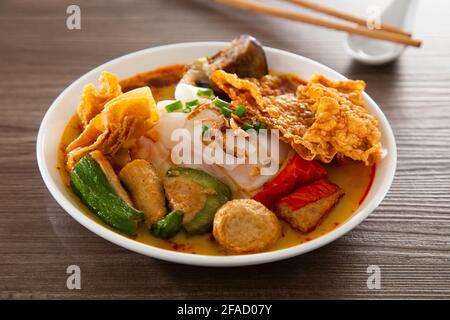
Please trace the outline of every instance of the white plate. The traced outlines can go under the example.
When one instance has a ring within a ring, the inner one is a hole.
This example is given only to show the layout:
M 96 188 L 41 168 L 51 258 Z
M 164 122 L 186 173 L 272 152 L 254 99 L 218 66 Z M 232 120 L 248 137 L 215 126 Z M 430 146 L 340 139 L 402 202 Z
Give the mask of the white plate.
M 390 125 L 382 112 L 375 102 L 365 93 L 364 97 L 367 109 L 379 119 L 379 125 L 382 135 L 382 144 L 387 153 L 378 163 L 375 179 L 368 195 L 363 203 L 350 219 L 334 230 L 314 240 L 285 249 L 255 254 L 227 256 L 211 256 L 183 253 L 165 250 L 138 242 L 110 230 L 94 221 L 85 214 L 67 193 L 57 170 L 57 149 L 64 128 L 76 110 L 84 85 L 91 82 L 96 84 L 101 71 L 105 70 L 115 73 L 121 78 L 129 77 L 135 74 L 158 67 L 176 63 L 189 63 L 199 57 L 213 54 L 229 45 L 225 42 L 199 42 L 195 43 L 183 43 L 151 48 L 126 55 L 106 63 L 85 74 L 64 90 L 51 105 L 41 124 L 37 140 L 37 158 L 40 171 L 46 186 L 55 199 L 74 219 L 93 232 L 107 240 L 127 249 L 152 257 L 177 263 L 206 266 L 238 266 L 260 264 L 285 259 L 305 253 L 318 248 L 335 240 L 348 232 L 364 220 L 379 204 L 386 194 L 392 182 L 396 166 L 396 147 L 394 137 Z M 346 79 L 342 75 L 323 65 L 304 57 L 281 50 L 265 47 L 269 68 L 282 72 L 297 73 L 302 79 L 309 79 L 311 75 L 318 72 L 332 79 Z

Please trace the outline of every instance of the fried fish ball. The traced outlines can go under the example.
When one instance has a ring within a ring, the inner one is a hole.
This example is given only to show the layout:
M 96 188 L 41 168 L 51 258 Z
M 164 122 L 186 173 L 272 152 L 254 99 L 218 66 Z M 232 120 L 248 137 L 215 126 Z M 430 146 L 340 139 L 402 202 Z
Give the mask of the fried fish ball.
M 281 236 L 282 227 L 276 215 L 259 202 L 249 199 L 238 199 L 227 202 L 216 213 L 213 226 L 213 234 L 216 240 L 226 249 L 239 253 L 250 253 L 259 252 L 276 242 Z

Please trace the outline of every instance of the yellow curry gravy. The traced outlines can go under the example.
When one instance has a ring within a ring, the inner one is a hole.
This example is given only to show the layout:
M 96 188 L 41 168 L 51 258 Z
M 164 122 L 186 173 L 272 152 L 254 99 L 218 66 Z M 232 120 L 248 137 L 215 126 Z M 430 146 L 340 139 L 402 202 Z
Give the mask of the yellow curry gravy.
M 291 228 L 287 223 L 283 222 L 283 236 L 278 242 L 266 251 L 271 251 L 291 247 L 319 237 L 338 227 L 353 215 L 369 191 L 375 172 L 375 166 L 366 166 L 360 162 L 350 160 L 343 163 L 333 163 L 325 165 L 329 180 L 341 187 L 346 192 L 339 203 L 314 231 L 305 234 Z M 195 254 L 212 255 L 226 255 L 227 253 L 221 246 L 216 243 L 210 233 L 197 236 L 189 236 L 182 231 L 170 240 L 162 240 L 151 235 L 145 224 L 141 224 L 137 236 L 132 239 L 146 244 L 165 249 Z M 171 65 L 137 75 L 131 78 L 122 80 L 120 84 L 124 92 L 143 86 L 150 86 L 154 97 L 156 101 L 173 99 L 175 87 L 185 71 L 185 65 Z M 58 152 L 58 169 L 69 194 L 76 199 L 86 215 L 107 228 L 111 228 L 101 221 L 99 217 L 87 209 L 75 195 L 72 191 L 69 183 L 70 179 L 68 173 L 65 169 L 65 158 L 64 151 L 68 144 L 76 138 L 82 132 L 82 126 L 76 113 L 68 123 L 62 136 Z M 303 81 L 298 79 L 299 84 Z

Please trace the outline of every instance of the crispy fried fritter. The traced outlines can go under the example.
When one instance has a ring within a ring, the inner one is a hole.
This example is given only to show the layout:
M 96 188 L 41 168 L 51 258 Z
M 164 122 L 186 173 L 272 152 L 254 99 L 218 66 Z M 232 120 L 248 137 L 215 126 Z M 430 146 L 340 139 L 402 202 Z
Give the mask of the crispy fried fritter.
M 122 93 L 117 76 L 109 72 L 103 71 L 100 76 L 99 81 L 99 88 L 98 92 L 92 83 L 86 85 L 83 90 L 83 94 L 77 112 L 83 126 L 86 127 L 91 120 L 92 119 L 103 110 L 105 104 L 110 100 L 116 97 Z
M 381 154 L 380 133 L 378 129 L 378 120 L 365 109 L 362 97 L 362 91 L 365 87 L 365 83 L 361 81 L 341 81 L 333 82 L 321 76 L 316 76 L 305 87 L 299 87 L 298 94 L 299 98 L 306 97 L 314 104 L 309 104 L 310 109 L 315 112 L 315 121 L 302 138 L 301 141 L 295 140 L 293 147 L 301 154 L 308 150 L 305 156 L 310 158 L 317 157 L 325 162 L 330 162 L 335 155 L 362 161 L 367 165 L 372 164 Z M 304 147 L 295 148 L 298 143 Z
M 317 158 L 322 161 L 328 163 L 336 156 L 349 158 L 362 161 L 367 165 L 372 164 L 381 153 L 380 136 L 377 119 L 367 112 L 361 96 L 366 84 L 362 81 L 332 81 L 320 75 L 316 75 L 307 84 L 298 87 L 297 96 L 288 93 L 276 96 L 276 91 L 268 90 L 257 81 L 240 79 L 235 75 L 219 70 L 213 73 L 212 79 L 219 87 L 229 95 L 233 102 L 245 104 L 250 115 L 263 122 L 271 129 L 278 129 L 280 133 L 280 139 L 289 144 L 305 159 L 310 160 Z
M 75 163 L 82 157 L 91 151 L 96 150 L 100 150 L 106 155 L 113 155 L 122 148 L 130 148 L 138 137 L 142 136 L 157 121 L 159 117 L 151 91 L 147 86 L 127 92 L 109 101 L 101 112 L 91 120 L 80 136 L 70 143 L 66 149 L 67 161 L 67 170 L 70 171 Z

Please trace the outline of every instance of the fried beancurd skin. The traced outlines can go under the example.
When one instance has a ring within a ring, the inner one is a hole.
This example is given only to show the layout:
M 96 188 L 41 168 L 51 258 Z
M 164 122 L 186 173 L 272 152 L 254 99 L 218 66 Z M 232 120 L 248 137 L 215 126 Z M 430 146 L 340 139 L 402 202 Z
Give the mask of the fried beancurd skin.
M 301 139 L 295 140 L 293 147 L 305 158 L 318 158 L 322 161 L 327 163 L 332 161 L 335 155 L 361 161 L 368 165 L 373 164 L 381 154 L 380 132 L 378 128 L 378 120 L 366 110 L 362 98 L 362 91 L 365 87 L 365 83 L 361 81 L 331 81 L 317 74 L 305 87 L 299 87 L 297 94 L 300 98 L 305 97 L 311 101 L 310 108 L 315 114 L 316 120 Z M 297 143 L 305 148 L 296 148 Z
M 316 75 L 305 85 L 300 85 L 297 89 L 297 94 L 268 95 L 273 90 L 267 90 L 254 79 L 248 80 L 239 78 L 235 75 L 220 70 L 213 73 L 212 79 L 219 87 L 229 95 L 233 102 L 246 105 L 250 115 L 267 125 L 269 129 L 278 129 L 280 133 L 280 139 L 293 147 L 300 156 L 307 160 L 318 159 L 328 164 L 336 157 L 346 157 L 363 162 L 367 165 L 373 164 L 381 154 L 380 133 L 377 119 L 366 110 L 362 97 L 362 93 L 365 88 L 365 82 L 349 80 L 341 81 L 332 81 L 321 75 Z
M 104 155 L 114 156 L 119 150 L 131 148 L 139 137 L 145 134 L 159 119 L 159 115 L 151 91 L 149 87 L 143 87 L 128 92 L 117 97 L 109 101 L 105 106 L 101 113 L 94 117 L 78 138 L 71 142 L 66 149 L 66 154 L 67 160 L 66 167 L 69 172 L 75 163 L 86 154 L 94 150 L 98 150 L 102 151 Z
M 86 127 L 93 118 L 103 110 L 105 104 L 112 99 L 122 94 L 121 88 L 117 76 L 106 71 L 102 71 L 99 80 L 99 88 L 98 92 L 92 83 L 85 85 L 81 99 L 80 105 L 78 106 L 77 113 L 83 126 Z

